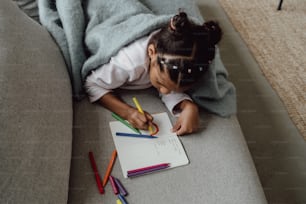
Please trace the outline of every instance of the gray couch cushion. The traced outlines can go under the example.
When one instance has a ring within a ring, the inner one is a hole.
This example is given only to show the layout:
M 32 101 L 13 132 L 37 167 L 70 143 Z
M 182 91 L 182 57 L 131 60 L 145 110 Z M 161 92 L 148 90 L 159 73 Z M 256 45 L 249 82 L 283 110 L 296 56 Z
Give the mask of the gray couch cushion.
M 64 62 L 59 50 L 46 30 L 27 16 L 10 0 L 1 0 L 0 7 L 0 196 L 0 203 L 63 203 L 67 201 L 72 139 L 72 96 L 70 83 Z
M 142 204 L 171 204 L 175 203 L 184 204 L 207 203 L 246 204 L 265 204 L 266 200 L 252 160 L 238 122 L 236 116 L 226 119 L 201 112 L 201 127 L 200 132 L 188 136 L 180 137 L 190 161 L 189 165 L 153 174 L 124 180 L 118 158 L 112 171 L 112 175 L 119 178 L 126 188 L 129 194 L 126 198 L 129 203 Z M 112 138 L 109 126 L 109 121 L 114 120 L 109 111 L 98 105 L 93 105 L 84 99 L 82 102 L 75 105 L 74 139 L 69 197 L 69 202 L 74 204 L 115 203 L 116 199 L 109 184 L 105 187 L 105 195 L 99 194 L 88 156 L 88 151 L 93 151 L 100 174 L 103 179 L 111 154 L 115 147 Z M 132 97 L 136 96 L 141 102 L 142 108 L 151 113 L 163 112 L 167 109 L 161 102 L 156 92 L 152 89 L 137 91 L 122 91 L 121 94 L 125 101 L 133 105 Z

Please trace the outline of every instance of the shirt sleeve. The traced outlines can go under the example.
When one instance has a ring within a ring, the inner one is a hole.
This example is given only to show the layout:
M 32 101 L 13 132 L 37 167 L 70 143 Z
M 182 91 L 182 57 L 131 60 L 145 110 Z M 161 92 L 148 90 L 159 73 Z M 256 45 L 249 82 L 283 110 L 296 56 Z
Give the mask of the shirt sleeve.
M 184 93 L 172 92 L 168 94 L 162 94 L 161 97 L 162 100 L 170 112 L 174 115 L 178 115 L 180 112 L 174 110 L 174 107 L 179 103 L 184 100 L 188 100 L 192 101 L 193 100 L 189 97 L 190 96 Z
M 88 94 L 90 102 L 94 102 L 96 101 L 106 94 L 119 87 L 126 83 L 129 77 L 128 73 L 126 70 L 122 69 L 114 63 L 110 62 L 111 63 L 106 64 L 94 71 L 92 71 L 90 75 L 86 78 L 85 85 L 85 89 Z

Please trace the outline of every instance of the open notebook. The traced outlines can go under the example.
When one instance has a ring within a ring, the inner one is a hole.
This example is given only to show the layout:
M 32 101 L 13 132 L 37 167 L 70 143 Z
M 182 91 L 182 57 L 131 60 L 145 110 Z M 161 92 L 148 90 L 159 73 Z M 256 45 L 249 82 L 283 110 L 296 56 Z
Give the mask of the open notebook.
M 159 138 L 155 139 L 141 138 L 128 137 L 124 137 L 116 136 L 116 132 L 135 133 L 119 121 L 114 121 L 110 122 L 110 126 L 114 142 L 117 150 L 118 156 L 123 174 L 126 179 L 127 177 L 127 171 L 163 163 L 169 163 L 171 168 L 180 166 L 185 165 L 189 163 L 187 156 L 183 147 L 179 139 L 176 134 L 171 132 L 172 125 L 167 113 L 163 113 L 153 114 L 154 119 L 154 123 L 158 124 L 159 130 L 156 136 Z M 150 134 L 146 131 L 142 131 L 143 134 Z

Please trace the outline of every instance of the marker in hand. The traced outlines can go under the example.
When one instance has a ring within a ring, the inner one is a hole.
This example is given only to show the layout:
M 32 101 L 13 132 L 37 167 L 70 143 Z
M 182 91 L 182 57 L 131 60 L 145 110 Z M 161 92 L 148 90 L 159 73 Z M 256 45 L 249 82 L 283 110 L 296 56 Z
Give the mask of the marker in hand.
M 133 101 L 135 105 L 140 113 L 144 114 L 144 112 L 139 103 L 136 97 L 133 97 Z M 153 132 L 153 130 L 151 125 L 150 124 L 148 128 L 150 132 L 151 135 Z

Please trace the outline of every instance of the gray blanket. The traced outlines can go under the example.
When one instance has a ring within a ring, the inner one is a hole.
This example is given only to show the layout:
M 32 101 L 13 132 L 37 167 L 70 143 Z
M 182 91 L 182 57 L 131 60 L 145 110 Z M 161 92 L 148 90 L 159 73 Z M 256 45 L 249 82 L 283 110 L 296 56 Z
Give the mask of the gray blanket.
M 120 49 L 135 40 L 149 33 L 167 23 L 172 15 L 176 13 L 180 7 L 197 23 L 202 23 L 203 19 L 194 1 L 186 0 L 90 0 L 38 0 L 40 21 L 47 29 L 51 34 L 59 46 L 65 59 L 72 84 L 74 97 L 78 99 L 82 98 L 84 94 L 83 85 L 84 80 L 91 70 L 95 69 L 108 62 L 112 56 L 116 54 Z M 205 77 L 207 82 L 198 84 L 199 88 L 189 92 L 193 99 L 201 106 L 212 112 L 216 113 L 222 116 L 227 116 L 236 112 L 236 98 L 234 86 L 227 79 L 227 73 L 222 63 L 219 55 L 217 55 L 209 73 Z

